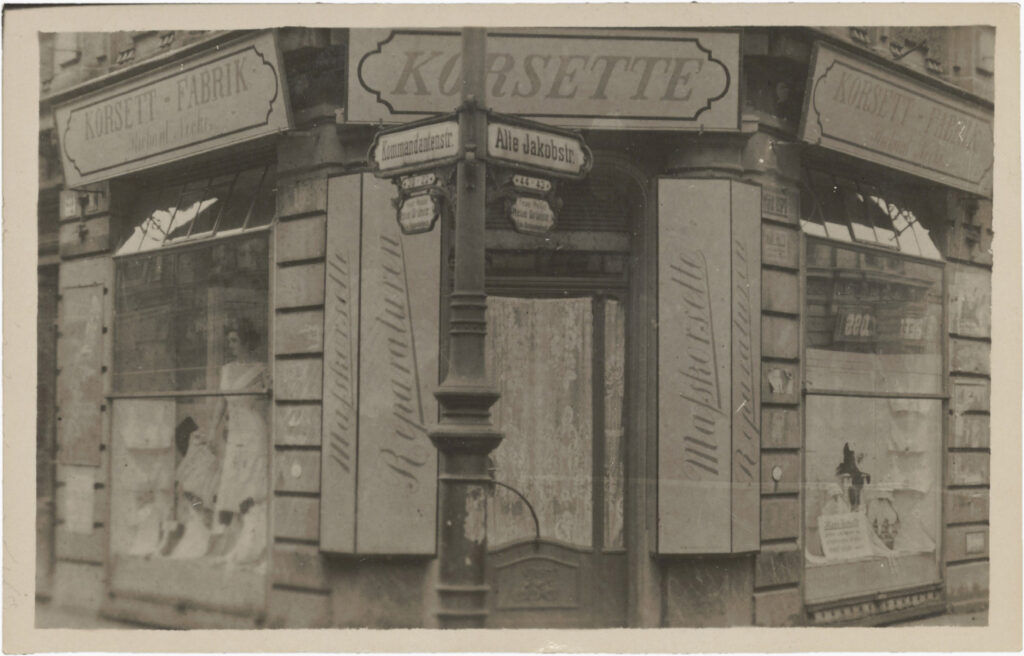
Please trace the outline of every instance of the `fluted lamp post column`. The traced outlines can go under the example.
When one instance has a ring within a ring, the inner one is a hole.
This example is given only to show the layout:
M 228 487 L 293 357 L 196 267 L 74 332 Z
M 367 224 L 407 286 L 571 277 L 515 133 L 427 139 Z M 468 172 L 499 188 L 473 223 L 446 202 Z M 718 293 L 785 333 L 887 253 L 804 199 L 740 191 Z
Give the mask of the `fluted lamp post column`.
M 488 454 L 499 445 L 503 435 L 490 425 L 490 408 L 500 395 L 487 381 L 485 368 L 486 308 L 485 279 L 485 241 L 486 163 L 475 155 L 484 151 L 486 138 L 485 85 L 486 30 L 478 27 L 462 30 L 462 109 L 459 114 L 459 131 L 467 156 L 457 164 L 454 282 L 450 300 L 450 355 L 447 376 L 436 393 L 440 406 L 440 423 L 429 435 L 439 452 L 439 548 L 438 618 L 441 628 L 480 628 L 486 626 L 488 589 L 485 574 L 487 548 L 486 531 L 486 497 L 490 480 L 487 469 Z

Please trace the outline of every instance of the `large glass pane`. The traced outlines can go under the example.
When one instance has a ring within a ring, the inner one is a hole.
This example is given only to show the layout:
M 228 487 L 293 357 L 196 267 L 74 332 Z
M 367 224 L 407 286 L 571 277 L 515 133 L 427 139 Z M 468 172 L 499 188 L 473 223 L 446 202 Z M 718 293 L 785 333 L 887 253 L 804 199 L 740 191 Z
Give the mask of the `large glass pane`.
M 116 555 L 176 560 L 213 559 L 256 568 L 264 562 L 267 542 L 269 400 L 263 392 L 268 384 L 266 364 L 236 356 L 220 368 L 219 386 L 222 391 L 255 393 L 222 397 L 186 397 L 163 399 L 116 399 L 113 406 L 111 550 Z M 229 333 L 226 340 L 234 340 L 237 333 Z
M 489 296 L 488 300 L 487 371 L 502 395 L 491 411 L 494 424 L 506 437 L 493 453 L 497 481 L 514 487 L 530 501 L 539 517 L 541 538 L 589 548 L 593 544 L 592 457 L 593 436 L 592 369 L 593 348 L 592 329 L 593 316 L 591 299 L 526 299 Z M 530 540 L 534 537 L 534 524 L 525 503 L 506 489 L 496 489 L 488 516 L 488 538 L 492 546 Z
M 833 390 L 878 392 L 939 393 L 942 389 L 941 319 L 942 315 L 942 271 L 940 267 L 912 261 L 882 252 L 861 251 L 812 240 L 807 241 L 806 326 L 807 348 L 807 386 L 809 390 Z
M 931 583 L 938 581 L 940 485 L 940 461 L 942 437 L 941 400 L 861 398 L 811 395 L 807 397 L 806 424 L 806 483 L 805 487 L 806 565 L 805 590 L 808 601 L 813 603 Z
M 224 357 L 223 330 L 230 320 L 245 319 L 261 337 L 254 345 L 256 359 L 266 360 L 268 256 L 266 235 L 253 235 L 239 239 L 212 242 L 185 249 L 141 255 L 117 260 L 114 364 L 114 388 L 116 392 L 140 392 L 216 390 L 218 369 Z

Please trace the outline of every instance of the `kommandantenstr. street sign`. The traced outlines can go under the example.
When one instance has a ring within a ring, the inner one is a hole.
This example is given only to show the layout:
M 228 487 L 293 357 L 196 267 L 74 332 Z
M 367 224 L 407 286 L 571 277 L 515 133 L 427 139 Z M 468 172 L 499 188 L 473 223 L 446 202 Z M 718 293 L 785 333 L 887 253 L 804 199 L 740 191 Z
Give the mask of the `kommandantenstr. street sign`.
M 381 132 L 375 138 L 369 154 L 370 162 L 378 176 L 389 177 L 402 172 L 453 162 L 460 155 L 460 137 L 458 121 L 446 116 L 444 120 L 408 126 L 401 129 Z

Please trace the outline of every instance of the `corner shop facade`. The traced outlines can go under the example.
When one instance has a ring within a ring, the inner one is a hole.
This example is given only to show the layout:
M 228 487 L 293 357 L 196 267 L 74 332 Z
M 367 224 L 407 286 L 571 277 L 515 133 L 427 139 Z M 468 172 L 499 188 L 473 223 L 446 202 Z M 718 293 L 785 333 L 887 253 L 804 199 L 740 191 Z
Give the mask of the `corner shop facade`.
M 988 404 L 992 131 L 983 64 L 969 58 L 970 91 L 893 59 L 877 31 L 872 48 L 853 30 L 749 29 L 652 32 L 557 30 L 491 34 L 491 103 L 497 110 L 582 130 L 595 161 L 587 181 L 560 184 L 557 228 L 544 238 L 515 232 L 498 201 L 488 217 L 489 366 L 503 394 L 492 415 L 506 439 L 494 454 L 495 478 L 528 498 L 538 516 L 540 542 L 527 507 L 500 485 L 486 499 L 492 626 L 732 626 L 868 622 L 988 603 Z M 451 252 L 449 220 L 425 235 L 401 236 L 393 216 L 394 187 L 366 173 L 365 156 L 377 122 L 397 123 L 454 109 L 458 38 L 454 33 L 296 29 L 254 33 L 146 33 L 104 46 L 126 61 L 106 76 L 51 90 L 40 111 L 56 140 L 41 139 L 41 211 L 40 326 L 56 325 L 49 382 L 41 365 L 40 428 L 58 447 L 51 481 L 41 468 L 40 495 L 55 491 L 51 556 L 40 559 L 40 580 L 55 602 L 166 626 L 434 626 L 436 606 L 436 458 L 425 433 L 437 411 L 432 392 L 443 373 Z M 227 410 L 226 441 L 272 444 L 251 456 L 266 476 L 214 473 L 199 454 L 222 404 Z M 224 531 L 246 529 L 249 557 L 226 560 L 181 546 L 215 528 L 242 478 L 252 502 Z M 984 53 L 984 35 L 962 27 L 946 36 L 948 61 Z M 225 329 L 244 319 L 255 334 L 242 358 L 230 354 Z M 67 75 L 89 55 L 90 35 L 77 35 L 80 61 L 53 61 Z

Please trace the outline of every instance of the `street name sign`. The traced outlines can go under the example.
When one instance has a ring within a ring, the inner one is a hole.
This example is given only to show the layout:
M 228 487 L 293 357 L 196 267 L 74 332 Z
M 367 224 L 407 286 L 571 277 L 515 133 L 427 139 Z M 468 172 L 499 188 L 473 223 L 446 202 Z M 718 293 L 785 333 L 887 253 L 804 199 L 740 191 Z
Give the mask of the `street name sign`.
M 516 167 L 524 167 L 566 177 L 580 178 L 590 169 L 590 158 L 588 150 L 581 137 L 575 134 L 491 119 L 488 123 L 487 154 L 488 160 Z
M 393 177 L 397 175 L 455 162 L 460 156 L 461 146 L 458 120 L 451 114 L 425 121 L 407 124 L 398 128 L 379 132 L 372 143 L 369 153 L 369 161 L 377 177 Z

